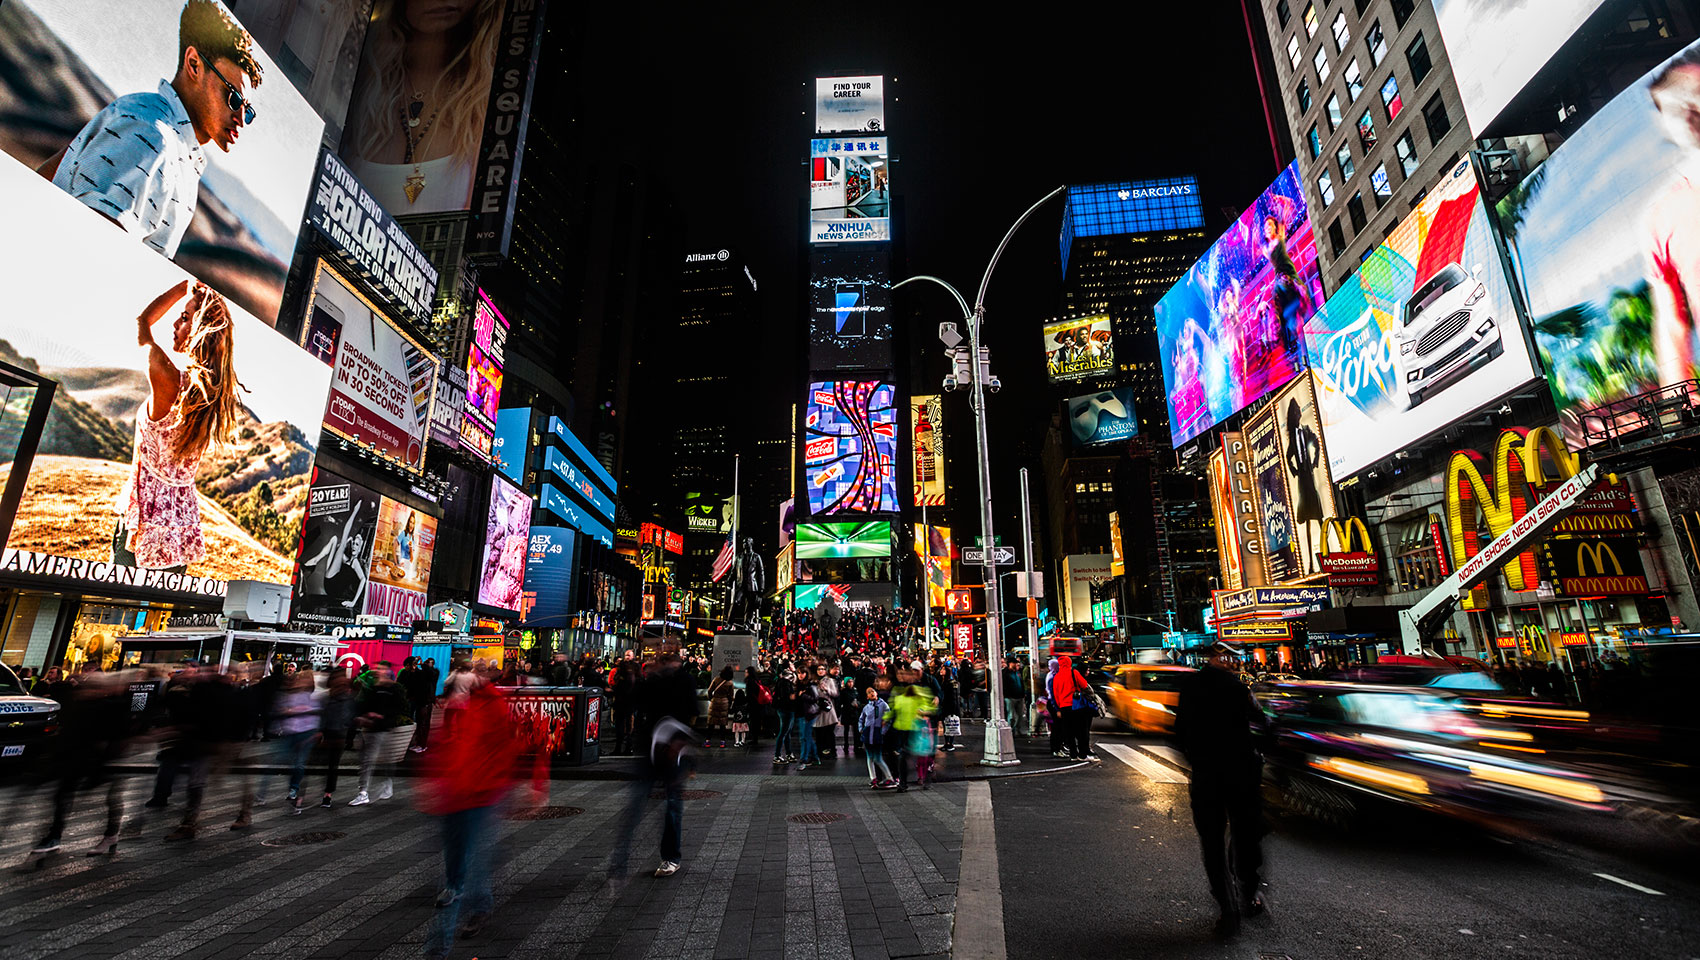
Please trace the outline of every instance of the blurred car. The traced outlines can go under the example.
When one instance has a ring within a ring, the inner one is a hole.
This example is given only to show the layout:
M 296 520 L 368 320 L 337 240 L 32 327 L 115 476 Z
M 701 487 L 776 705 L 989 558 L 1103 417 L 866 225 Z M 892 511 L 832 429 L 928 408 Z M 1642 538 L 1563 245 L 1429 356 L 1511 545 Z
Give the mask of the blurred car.
M 1181 687 L 1196 671 L 1187 667 L 1144 664 L 1124 664 L 1116 667 L 1103 693 L 1109 717 L 1139 732 L 1164 734 L 1173 733 L 1175 711 Z
M 9 667 L 0 664 L 0 768 L 17 764 L 43 751 L 45 742 L 57 732 L 61 705 L 54 700 L 29 695 L 16 675 Z

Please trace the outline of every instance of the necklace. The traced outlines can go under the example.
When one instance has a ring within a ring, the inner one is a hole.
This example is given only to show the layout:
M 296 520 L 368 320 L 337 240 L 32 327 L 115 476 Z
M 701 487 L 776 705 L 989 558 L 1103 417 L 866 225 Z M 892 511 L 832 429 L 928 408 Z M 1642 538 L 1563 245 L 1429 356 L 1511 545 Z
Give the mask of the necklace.
M 415 152 L 426 138 L 438 112 L 433 110 L 429 117 L 420 122 L 424 111 L 425 92 L 415 92 L 409 102 L 399 110 L 406 144 L 403 163 L 413 163 L 413 172 L 404 180 L 404 192 L 410 205 L 414 203 L 426 184 L 420 163 L 415 161 Z

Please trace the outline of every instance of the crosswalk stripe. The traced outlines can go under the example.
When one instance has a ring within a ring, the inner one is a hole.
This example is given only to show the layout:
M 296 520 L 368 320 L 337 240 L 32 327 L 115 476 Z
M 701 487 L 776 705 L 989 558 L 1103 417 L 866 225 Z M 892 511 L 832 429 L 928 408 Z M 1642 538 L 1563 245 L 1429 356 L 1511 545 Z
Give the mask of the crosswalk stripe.
M 1161 783 L 1184 783 L 1188 780 L 1185 776 L 1125 745 L 1100 742 L 1099 747 L 1149 779 Z

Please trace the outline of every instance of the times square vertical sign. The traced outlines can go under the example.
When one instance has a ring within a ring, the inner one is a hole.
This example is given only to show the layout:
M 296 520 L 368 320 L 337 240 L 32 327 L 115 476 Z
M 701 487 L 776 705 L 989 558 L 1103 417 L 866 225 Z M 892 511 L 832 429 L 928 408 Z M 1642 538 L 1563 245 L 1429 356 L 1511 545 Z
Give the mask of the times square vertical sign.
M 466 254 L 473 259 L 500 259 L 507 255 L 511 237 L 527 129 L 529 122 L 543 31 L 546 0 L 508 0 L 494 63 L 490 97 L 472 195 Z

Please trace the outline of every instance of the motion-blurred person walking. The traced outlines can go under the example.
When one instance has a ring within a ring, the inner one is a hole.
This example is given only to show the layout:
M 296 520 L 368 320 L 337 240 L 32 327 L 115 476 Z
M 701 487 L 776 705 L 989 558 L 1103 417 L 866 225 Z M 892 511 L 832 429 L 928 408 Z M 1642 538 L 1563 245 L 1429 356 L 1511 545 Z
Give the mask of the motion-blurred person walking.
M 658 658 L 655 669 L 642 679 L 635 690 L 637 712 L 643 723 L 635 734 L 644 748 L 642 769 L 633 787 L 611 861 L 610 878 L 622 882 L 626 876 L 632 839 L 652 790 L 658 786 L 665 791 L 666 805 L 660 852 L 661 862 L 653 875 L 659 878 L 677 874 L 682 862 L 683 785 L 692 772 L 687 750 L 696 741 L 689 724 L 696 712 L 696 684 L 677 654 L 668 653 Z
M 339 668 L 330 672 L 325 696 L 321 706 L 320 731 L 327 769 L 324 789 L 320 807 L 331 808 L 338 780 L 340 761 L 345 751 L 349 732 L 352 728 L 357 702 L 353 685 L 345 670 Z
M 118 757 L 130 733 L 131 719 L 123 675 L 97 671 L 85 672 L 69 694 L 62 713 L 55 760 L 58 784 L 54 797 L 53 819 L 45 837 L 31 853 L 41 857 L 58 850 L 77 790 L 107 786 L 107 819 L 103 837 L 85 852 L 91 855 L 115 853 L 123 814 L 122 783 L 108 773 L 108 765 Z
M 239 687 L 237 674 L 246 674 L 249 664 L 233 667 L 232 673 L 200 672 L 187 690 L 189 727 L 183 741 L 188 759 L 188 803 L 181 824 L 164 838 L 168 841 L 189 840 L 196 836 L 207 785 L 212 778 L 228 771 L 251 732 L 254 707 L 249 688 Z M 238 815 L 230 826 L 231 831 L 250 827 L 253 802 L 253 783 L 243 774 L 239 779 L 240 801 Z
M 359 790 L 349 805 L 362 805 L 372 801 L 369 792 L 374 772 L 380 765 L 384 766 L 384 780 L 376 799 L 386 800 L 393 796 L 393 772 L 389 763 L 382 762 L 388 737 L 409 709 L 405 690 L 391 677 L 391 663 L 380 661 L 373 665 L 375 679 L 371 687 L 359 695 L 356 711 L 356 723 L 362 731 Z

